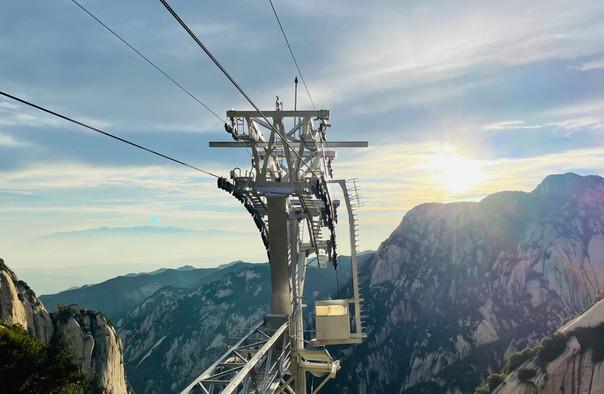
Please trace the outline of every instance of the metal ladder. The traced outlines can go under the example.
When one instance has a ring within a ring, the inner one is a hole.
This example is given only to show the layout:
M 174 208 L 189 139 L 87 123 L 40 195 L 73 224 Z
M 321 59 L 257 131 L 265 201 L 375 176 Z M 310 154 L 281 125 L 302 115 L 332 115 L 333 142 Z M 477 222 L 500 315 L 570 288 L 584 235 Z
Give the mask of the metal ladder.
M 352 223 L 353 230 L 352 233 L 353 239 L 351 243 L 354 248 L 354 255 L 357 255 L 359 247 L 359 240 L 360 236 L 359 232 L 358 213 L 358 209 L 363 206 L 362 197 L 359 192 L 358 178 L 352 178 L 347 180 L 346 181 L 346 192 L 350 201 L 351 212 L 351 216 L 349 219 Z M 360 318 L 356 323 L 360 323 L 356 330 L 362 337 L 365 335 L 364 331 L 365 315 L 362 314 L 364 297 L 363 297 L 358 280 L 359 273 L 358 272 L 358 266 L 355 265 L 354 269 L 357 271 L 353 274 L 357 279 L 356 283 Z

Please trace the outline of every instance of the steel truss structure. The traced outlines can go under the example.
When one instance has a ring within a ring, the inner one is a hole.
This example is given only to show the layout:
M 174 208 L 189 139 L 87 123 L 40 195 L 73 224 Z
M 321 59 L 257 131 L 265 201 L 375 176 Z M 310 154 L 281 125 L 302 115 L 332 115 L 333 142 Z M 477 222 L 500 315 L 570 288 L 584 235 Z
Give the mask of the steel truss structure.
M 225 353 L 201 375 L 185 389 L 185 392 L 210 394 L 219 393 L 259 393 L 274 392 L 276 388 L 272 385 L 283 386 L 287 383 L 282 379 L 289 367 L 291 344 L 287 334 L 288 322 L 286 316 L 279 319 L 283 323 L 275 329 L 275 319 L 259 323 Z
M 361 343 L 364 337 L 361 318 L 361 300 L 358 283 L 357 261 L 358 229 L 356 210 L 361 204 L 356 179 L 347 181 L 333 178 L 332 162 L 336 156 L 335 148 L 367 147 L 367 142 L 355 141 L 333 142 L 326 139 L 330 115 L 328 110 L 283 110 L 278 100 L 274 111 L 226 111 L 229 122 L 225 128 L 235 141 L 229 142 L 210 142 L 210 148 L 246 148 L 251 150 L 252 158 L 250 169 L 234 168 L 230 174 L 230 179 L 222 178 L 218 179 L 218 187 L 235 197 L 246 209 L 257 227 L 269 258 L 271 275 L 271 313 L 185 389 L 182 393 L 307 393 L 310 382 L 312 394 L 318 392 L 328 380 L 335 377 L 340 365 L 324 347 L 328 345 Z M 330 264 L 336 269 L 338 264 L 336 226 L 340 201 L 332 198 L 331 189 L 335 185 L 341 189 L 348 217 L 351 259 L 352 299 L 317 301 L 315 307 L 315 337 L 305 337 L 303 296 L 306 267 L 310 264 L 325 268 Z M 315 378 L 320 379 L 314 388 Z

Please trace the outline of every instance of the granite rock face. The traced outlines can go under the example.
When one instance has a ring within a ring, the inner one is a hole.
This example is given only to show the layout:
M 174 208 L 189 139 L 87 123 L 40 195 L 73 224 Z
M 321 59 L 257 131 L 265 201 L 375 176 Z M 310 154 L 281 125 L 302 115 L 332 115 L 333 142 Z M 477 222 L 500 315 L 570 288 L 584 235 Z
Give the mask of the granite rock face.
M 100 390 L 107 394 L 124 394 L 128 392 L 123 362 L 123 355 L 121 342 L 115 330 L 108 320 L 99 313 L 81 309 L 76 305 L 60 308 L 56 313 L 50 314 L 26 283 L 18 280 L 15 274 L 0 259 L 0 320 L 6 324 L 19 325 L 46 344 L 55 339 L 64 341 L 71 350 L 73 355 L 73 362 L 92 377 Z
M 604 178 L 565 174 L 549 176 L 532 192 L 504 192 L 493 194 L 476 203 L 423 204 L 408 212 L 399 226 L 379 248 L 371 264 L 361 271 L 367 321 L 367 342 L 341 354 L 343 369 L 338 380 L 329 385 L 328 391 L 342 393 L 463 393 L 472 392 L 490 372 L 500 370 L 505 356 L 557 330 L 569 318 L 586 310 L 604 290 Z
M 25 282 L 19 280 L 13 272 L 5 265 L 3 260 L 0 258 L 0 320 L 7 324 L 20 325 L 30 333 L 44 343 L 48 344 L 54 334 L 54 328 L 51 316 Z

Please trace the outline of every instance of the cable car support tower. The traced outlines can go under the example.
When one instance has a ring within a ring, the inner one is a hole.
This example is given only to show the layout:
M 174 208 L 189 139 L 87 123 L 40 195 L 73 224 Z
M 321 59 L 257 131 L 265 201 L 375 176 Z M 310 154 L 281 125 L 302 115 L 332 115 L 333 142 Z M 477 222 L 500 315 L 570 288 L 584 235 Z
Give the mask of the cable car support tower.
M 285 393 L 296 394 L 317 393 L 340 369 L 340 362 L 332 358 L 325 346 L 362 343 L 364 336 L 361 319 L 361 298 L 359 292 L 357 264 L 358 229 L 356 209 L 360 205 L 356 180 L 333 179 L 332 162 L 336 156 L 334 148 L 367 147 L 367 142 L 354 141 L 332 142 L 326 140 L 330 114 L 328 110 L 284 110 L 277 99 L 275 111 L 227 111 L 228 122 L 224 127 L 235 141 L 209 142 L 212 148 L 250 148 L 252 153 L 251 167 L 247 170 L 236 168 L 230 172 L 230 179 L 218 178 L 218 187 L 236 198 L 248 211 L 258 229 L 269 258 L 271 279 L 271 305 L 269 314 L 185 389 L 182 393 Z M 340 187 L 348 215 L 351 261 L 352 298 L 316 301 L 314 311 L 315 328 L 313 337 L 305 336 L 303 295 L 306 267 L 311 264 L 324 268 L 338 265 L 336 226 L 340 202 L 331 198 L 330 187 Z M 286 129 L 286 124 L 292 124 L 291 129 Z

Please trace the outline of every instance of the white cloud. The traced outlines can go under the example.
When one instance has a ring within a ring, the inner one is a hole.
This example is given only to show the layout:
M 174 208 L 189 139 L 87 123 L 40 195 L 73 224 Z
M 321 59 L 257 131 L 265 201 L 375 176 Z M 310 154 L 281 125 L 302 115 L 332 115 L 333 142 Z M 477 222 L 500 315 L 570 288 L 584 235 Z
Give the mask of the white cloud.
M 194 186 L 196 194 L 214 187 L 214 179 L 186 168 L 174 165 L 158 166 L 96 166 L 78 163 L 64 163 L 57 162 L 43 165 L 36 165 L 16 170 L 0 171 L 0 188 L 17 188 L 33 190 L 83 189 L 89 187 L 124 187 L 151 190 L 161 190 L 173 192 L 185 192 Z M 221 169 L 209 167 L 211 172 L 219 173 Z
M 266 255 L 254 224 L 241 204 L 216 187 L 215 180 L 177 166 L 113 167 L 94 166 L 77 163 L 53 163 L 0 172 L 0 231 L 1 236 L 0 248 L 15 261 L 31 264 L 40 264 L 39 256 L 44 256 L 44 264 L 76 264 L 80 261 L 105 263 L 119 257 L 119 261 L 164 263 L 177 258 L 203 256 L 205 261 L 224 262 L 239 259 L 263 260 Z M 218 229 L 245 233 L 238 241 L 239 248 L 232 248 L 233 235 L 216 234 L 211 238 L 196 234 L 179 240 L 143 239 L 129 247 L 127 240 L 112 242 L 105 240 L 90 244 L 66 243 L 62 247 L 41 244 L 30 240 L 49 233 L 105 226 L 116 227 L 151 225 L 153 216 L 159 216 L 163 225 L 201 230 Z
M 48 114 L 26 110 L 8 103 L 0 103 L 0 115 L 0 127 L 25 127 L 23 126 L 36 127 L 71 128 L 81 130 L 85 130 L 83 127 L 75 125 L 70 122 Z M 73 116 L 77 120 L 81 122 L 100 129 L 105 129 L 111 126 L 111 123 L 98 119 L 82 116 Z M 70 113 L 64 113 L 64 115 L 72 117 Z M 56 111 L 61 113 L 61 109 Z
M 0 101 L 0 112 L 3 112 L 7 110 L 13 110 L 18 108 L 18 104 L 17 106 L 16 104 L 4 101 Z
M 560 132 L 565 135 L 569 136 L 577 132 L 585 131 L 598 132 L 604 132 L 604 119 L 594 116 L 589 116 L 585 117 L 573 118 L 542 123 L 529 124 L 521 120 L 505 121 L 487 124 L 479 128 L 481 131 L 498 132 L 510 130 L 520 130 L 543 129 L 550 130 L 556 132 Z
M 570 10 L 566 1 L 553 1 L 548 3 L 511 1 L 512 2 L 452 3 L 434 7 L 408 6 L 400 9 L 392 8 L 388 13 L 378 9 L 379 16 L 367 11 L 366 23 L 348 32 L 347 38 L 333 46 L 334 58 L 328 62 L 330 69 L 338 72 L 327 73 L 324 80 L 313 84 L 317 101 L 345 101 L 357 96 L 373 92 L 438 82 L 469 75 L 474 79 L 482 78 L 502 67 L 513 66 L 553 59 L 568 59 L 600 52 L 604 38 L 604 26 L 597 20 L 604 15 L 604 5 L 599 1 L 584 1 Z
M 525 126 L 525 122 L 521 120 L 512 120 L 508 121 L 505 121 L 487 124 L 482 127 L 483 130 L 491 131 L 506 130 L 510 129 L 521 128 Z
M 23 142 L 16 140 L 13 136 L 1 133 L 0 134 L 0 147 L 10 147 L 8 148 L 23 147 L 30 146 L 30 144 L 25 142 Z
M 578 66 L 569 66 L 569 68 L 574 69 L 580 71 L 586 71 L 604 69 L 604 57 L 603 57 L 584 63 Z
M 452 146 L 446 146 L 436 143 L 391 145 L 376 147 L 339 162 L 336 169 L 341 175 L 348 177 L 356 176 L 361 179 L 362 194 L 367 197 L 367 204 L 363 211 L 367 214 L 377 212 L 390 211 L 390 216 L 384 219 L 394 225 L 399 221 L 403 212 L 418 204 L 433 201 L 441 202 L 479 199 L 490 193 L 505 190 L 521 190 L 530 191 L 548 174 L 574 171 L 604 174 L 604 147 L 567 150 L 554 153 L 530 157 L 479 160 Z M 425 164 L 440 160 L 444 152 L 453 152 L 469 162 L 467 164 L 475 163 L 483 175 L 475 185 L 460 193 L 452 193 L 442 180 L 439 172 L 433 166 Z

